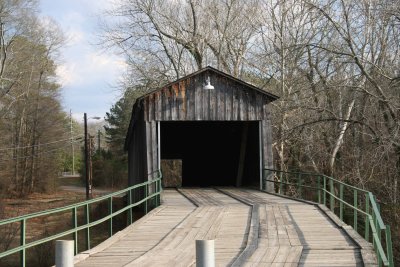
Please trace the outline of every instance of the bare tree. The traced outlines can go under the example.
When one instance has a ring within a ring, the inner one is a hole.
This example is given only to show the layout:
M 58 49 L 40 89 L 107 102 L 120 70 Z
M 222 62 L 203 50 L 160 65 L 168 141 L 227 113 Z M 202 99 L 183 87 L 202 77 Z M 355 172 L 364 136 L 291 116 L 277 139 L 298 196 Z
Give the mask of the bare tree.
M 59 100 L 59 86 L 56 82 L 55 75 L 57 51 L 62 43 L 63 39 L 57 26 L 49 20 L 45 22 L 38 20 L 34 1 L 11 1 L 2 3 L 3 10 L 12 10 L 15 14 L 26 15 L 17 19 L 7 12 L 3 17 L 21 20 L 20 24 L 3 24 L 5 37 L 11 40 L 8 44 L 8 50 L 12 51 L 5 59 L 3 77 L 12 77 L 13 83 L 0 99 L 2 106 L 0 121 L 0 132 L 2 136 L 0 153 L 1 157 L 0 163 L 1 185 L 7 187 L 2 190 L 17 196 L 25 195 L 38 190 L 45 190 L 48 184 L 48 179 L 54 177 L 58 168 L 57 157 L 53 156 L 51 160 L 42 161 L 42 155 L 47 153 L 55 146 L 44 149 L 42 145 L 58 139 L 62 136 L 64 131 L 63 127 L 64 117 Z

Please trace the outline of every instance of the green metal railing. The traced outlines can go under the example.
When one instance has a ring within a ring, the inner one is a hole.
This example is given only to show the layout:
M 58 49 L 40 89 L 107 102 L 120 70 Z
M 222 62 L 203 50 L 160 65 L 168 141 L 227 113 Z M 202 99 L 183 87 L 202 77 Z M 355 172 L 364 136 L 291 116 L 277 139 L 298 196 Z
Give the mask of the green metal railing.
M 149 181 L 129 187 L 125 189 L 90 200 L 67 206 L 39 212 L 0 221 L 0 226 L 18 223 L 20 225 L 19 230 L 20 231 L 19 246 L 0 252 L 0 259 L 15 253 L 20 253 L 20 266 L 26 267 L 26 250 L 33 247 L 64 237 L 68 235 L 72 235 L 75 242 L 75 254 L 78 254 L 78 231 L 85 231 L 86 246 L 86 250 L 91 249 L 91 242 L 90 229 L 95 226 L 108 221 L 108 230 L 110 238 L 113 234 L 113 218 L 127 211 L 127 224 L 133 224 L 133 208 L 142 204 L 145 215 L 149 209 L 149 202 L 151 201 L 153 207 L 159 206 L 161 201 L 160 195 L 162 190 L 161 182 L 162 176 L 161 171 L 155 171 L 156 177 Z M 72 228 L 68 230 L 37 240 L 29 242 L 26 237 L 27 232 L 28 220 L 37 219 L 41 217 L 66 213 L 70 211 L 72 222 Z M 91 206 L 105 201 L 108 201 L 108 215 L 91 222 L 90 214 Z M 113 197 L 122 196 L 126 197 L 126 202 L 124 208 L 113 211 Z M 84 208 L 84 220 L 83 224 L 78 225 L 78 208 Z M 135 193 L 142 199 L 134 201 L 135 197 Z
M 328 207 L 344 222 L 349 224 L 370 243 L 372 241 L 373 247 L 376 252 L 379 266 L 385 266 L 394 267 L 390 225 L 385 225 L 380 214 L 380 208 L 375 196 L 369 191 L 352 186 L 331 177 L 325 175 L 297 172 L 288 172 L 269 169 L 264 169 L 264 189 L 267 183 L 273 183 L 275 192 L 279 194 L 296 198 L 320 203 Z

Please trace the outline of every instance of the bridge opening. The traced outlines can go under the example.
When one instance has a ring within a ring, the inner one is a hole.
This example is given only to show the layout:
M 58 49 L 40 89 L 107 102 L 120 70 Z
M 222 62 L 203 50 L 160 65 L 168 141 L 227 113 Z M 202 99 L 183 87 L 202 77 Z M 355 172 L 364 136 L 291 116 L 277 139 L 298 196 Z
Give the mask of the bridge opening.
M 224 186 L 259 186 L 260 180 L 260 150 L 259 121 L 253 121 L 249 122 L 237 121 L 181 121 L 177 122 L 160 122 L 161 160 L 179 160 L 182 164 L 182 186 L 191 187 Z

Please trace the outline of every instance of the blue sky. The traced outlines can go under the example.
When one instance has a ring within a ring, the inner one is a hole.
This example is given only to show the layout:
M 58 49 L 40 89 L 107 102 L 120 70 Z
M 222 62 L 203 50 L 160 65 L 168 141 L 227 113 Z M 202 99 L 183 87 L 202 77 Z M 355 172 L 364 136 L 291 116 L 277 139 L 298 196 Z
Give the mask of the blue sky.
M 97 15 L 111 4 L 112 0 L 40 0 L 40 9 L 43 17 L 50 17 L 58 23 L 64 33 L 66 39 L 66 43 L 61 49 L 61 57 L 60 64 L 57 70 L 59 80 L 63 87 L 62 94 L 62 103 L 65 111 L 72 110 L 73 117 L 81 122 L 84 112 L 88 113 L 88 117 L 98 116 L 103 118 L 114 102 L 120 97 L 121 93 L 116 88 L 117 84 L 124 72 L 126 67 L 123 58 L 110 52 L 106 52 L 94 44 L 99 42 L 96 35 L 99 32 Z

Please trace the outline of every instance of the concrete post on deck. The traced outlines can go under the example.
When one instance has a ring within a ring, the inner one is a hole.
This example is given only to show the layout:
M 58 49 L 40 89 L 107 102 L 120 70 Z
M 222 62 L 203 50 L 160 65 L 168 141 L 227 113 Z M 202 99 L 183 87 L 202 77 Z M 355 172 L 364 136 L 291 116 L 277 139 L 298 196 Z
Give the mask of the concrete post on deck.
M 196 267 L 215 267 L 215 257 L 214 244 L 214 240 L 196 240 Z
M 74 265 L 74 241 L 72 240 L 56 240 L 56 244 L 55 265 L 57 267 L 73 267 Z

